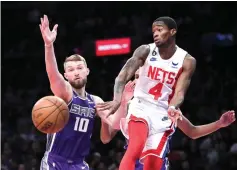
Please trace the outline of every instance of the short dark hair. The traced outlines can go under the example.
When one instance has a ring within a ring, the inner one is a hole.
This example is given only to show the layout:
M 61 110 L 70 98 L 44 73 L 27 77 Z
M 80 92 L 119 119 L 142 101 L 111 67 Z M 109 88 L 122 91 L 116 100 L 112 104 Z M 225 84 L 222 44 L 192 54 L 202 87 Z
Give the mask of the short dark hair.
M 165 25 L 170 29 L 176 29 L 177 31 L 177 25 L 174 19 L 170 17 L 166 16 L 162 16 L 164 17 L 160 17 L 156 19 L 156 20 L 152 23 L 160 21 L 164 22 Z

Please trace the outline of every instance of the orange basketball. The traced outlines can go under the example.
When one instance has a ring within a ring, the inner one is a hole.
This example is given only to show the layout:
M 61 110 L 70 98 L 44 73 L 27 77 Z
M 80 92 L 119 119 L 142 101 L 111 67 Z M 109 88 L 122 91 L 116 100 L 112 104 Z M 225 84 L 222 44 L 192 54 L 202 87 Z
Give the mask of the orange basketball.
M 69 110 L 67 105 L 61 98 L 54 96 L 46 96 L 37 101 L 34 106 L 32 110 L 32 118 L 34 126 L 40 131 L 44 133 L 54 133 L 59 131 L 64 128 L 64 126 L 68 123 L 69 117 Z

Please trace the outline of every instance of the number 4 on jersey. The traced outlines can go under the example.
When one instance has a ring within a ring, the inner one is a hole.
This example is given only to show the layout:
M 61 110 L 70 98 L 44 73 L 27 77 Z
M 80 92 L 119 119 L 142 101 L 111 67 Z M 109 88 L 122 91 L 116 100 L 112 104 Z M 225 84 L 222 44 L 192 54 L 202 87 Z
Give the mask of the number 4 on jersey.
M 152 95 L 153 95 L 155 100 L 158 100 L 159 96 L 160 98 L 162 94 L 161 92 L 163 85 L 162 83 L 159 83 L 157 84 L 153 87 L 150 89 L 148 93 Z

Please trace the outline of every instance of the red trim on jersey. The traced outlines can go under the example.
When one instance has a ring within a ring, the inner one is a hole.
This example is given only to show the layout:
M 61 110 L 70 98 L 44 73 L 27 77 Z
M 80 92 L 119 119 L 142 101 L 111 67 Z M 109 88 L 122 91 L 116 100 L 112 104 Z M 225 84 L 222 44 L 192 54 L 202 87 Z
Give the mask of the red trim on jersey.
M 172 88 L 172 92 L 169 96 L 168 100 L 168 104 L 169 104 L 174 95 L 176 86 L 177 84 L 178 79 L 180 76 L 183 70 L 181 66 L 181 68 L 179 70 L 175 79 L 175 82 Z
M 131 114 L 129 118 L 130 120 L 129 121 L 131 121 L 131 120 L 134 121 L 139 121 L 144 122 L 147 126 L 148 127 L 149 127 L 147 121 L 145 119 L 141 118 L 139 118 Z

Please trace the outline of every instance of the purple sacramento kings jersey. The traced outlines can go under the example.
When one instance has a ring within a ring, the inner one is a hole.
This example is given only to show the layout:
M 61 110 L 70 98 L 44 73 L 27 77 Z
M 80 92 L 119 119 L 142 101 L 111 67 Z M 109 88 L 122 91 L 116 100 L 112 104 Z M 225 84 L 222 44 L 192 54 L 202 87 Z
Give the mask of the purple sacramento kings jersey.
M 48 135 L 47 136 L 47 142 L 46 151 L 50 153 L 58 155 L 68 159 L 74 160 L 79 158 L 83 158 L 89 154 L 90 146 L 90 140 L 92 133 L 94 123 L 94 119 L 96 115 L 95 112 L 95 104 L 93 99 L 91 95 L 86 94 L 86 99 L 80 98 L 73 90 L 73 95 L 72 99 L 68 105 L 70 113 L 69 120 L 67 124 L 60 132 Z

